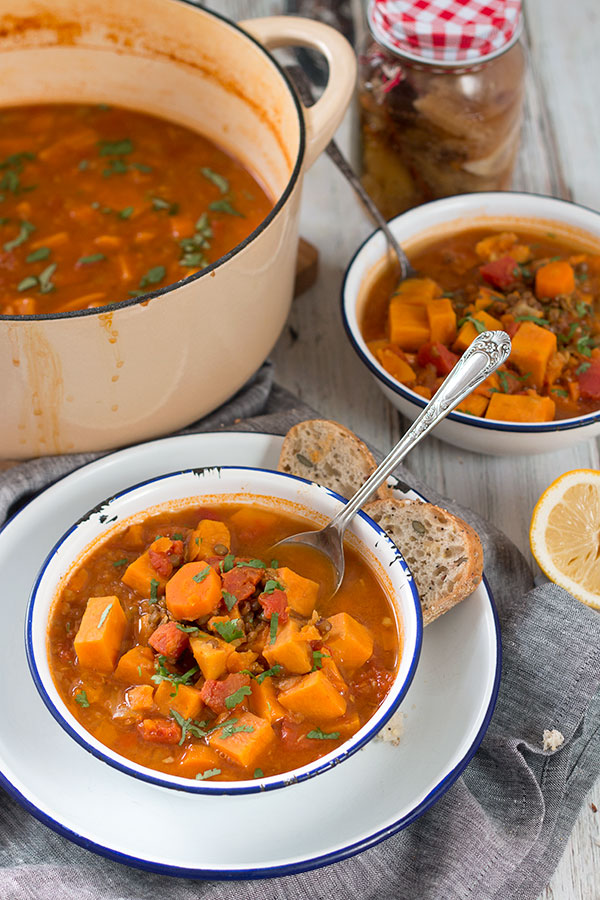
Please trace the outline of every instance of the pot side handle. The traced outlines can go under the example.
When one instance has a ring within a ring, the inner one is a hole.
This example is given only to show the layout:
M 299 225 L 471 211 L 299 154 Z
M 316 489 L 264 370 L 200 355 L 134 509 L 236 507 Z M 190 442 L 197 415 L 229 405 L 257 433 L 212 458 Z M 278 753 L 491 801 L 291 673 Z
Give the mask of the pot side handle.
M 237 23 L 269 50 L 287 46 L 305 46 L 320 52 L 326 59 L 329 69 L 328 82 L 321 96 L 311 108 L 304 107 L 304 117 L 307 133 L 307 145 L 304 168 L 310 167 L 332 138 L 346 111 L 356 85 L 356 58 L 350 43 L 332 27 L 307 18 L 291 16 L 275 16 L 247 20 Z

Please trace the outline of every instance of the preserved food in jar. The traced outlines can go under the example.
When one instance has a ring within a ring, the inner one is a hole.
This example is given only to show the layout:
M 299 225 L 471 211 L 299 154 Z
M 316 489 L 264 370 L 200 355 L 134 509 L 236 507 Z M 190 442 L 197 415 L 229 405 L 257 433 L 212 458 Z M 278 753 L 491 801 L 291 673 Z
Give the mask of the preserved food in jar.
M 460 193 L 509 188 L 519 140 L 523 93 L 524 56 L 518 40 L 520 25 L 520 0 L 493 0 L 482 14 L 480 3 L 465 3 L 458 27 L 448 30 L 448 17 L 454 4 L 448 0 L 437 0 L 428 4 L 428 22 L 423 22 L 423 4 L 407 0 L 371 0 L 367 13 L 371 35 L 360 61 L 359 100 L 360 104 L 363 184 L 387 218 L 429 200 Z M 432 20 L 432 6 L 439 17 Z

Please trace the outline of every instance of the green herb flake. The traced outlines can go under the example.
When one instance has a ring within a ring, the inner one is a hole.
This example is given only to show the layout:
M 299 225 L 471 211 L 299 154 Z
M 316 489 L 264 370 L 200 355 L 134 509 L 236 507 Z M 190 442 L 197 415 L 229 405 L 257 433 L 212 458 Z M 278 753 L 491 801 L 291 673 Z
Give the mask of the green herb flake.
M 255 779 L 264 777 L 264 773 L 262 769 L 257 767 L 254 771 L 253 776 Z
M 156 211 L 167 211 L 170 216 L 175 215 L 179 209 L 179 204 L 174 202 L 170 202 L 160 197 L 155 196 L 151 198 L 152 208 Z
M 591 362 L 583 361 L 575 371 L 575 374 L 578 375 L 585 373 L 590 367 L 591 366 Z
M 33 276 L 27 276 L 18 284 L 17 289 L 20 293 L 21 292 L 28 290 L 37 286 L 38 282 L 37 277 Z
M 251 695 L 251 688 L 244 685 L 234 692 L 225 698 L 225 705 L 229 710 L 233 709 L 241 703 L 242 703 L 245 697 Z
M 209 203 L 209 210 L 216 212 L 221 212 L 229 215 L 241 217 L 246 217 L 242 213 L 235 209 L 229 201 L 225 198 Z
M 208 564 L 206 567 L 194 576 L 192 578 L 193 582 L 200 583 L 204 581 L 208 575 L 211 567 Z
M 223 639 L 228 643 L 244 637 L 244 632 L 239 628 L 240 619 L 236 619 L 226 622 L 217 622 L 214 624 L 214 628 Z
M 220 562 L 219 566 L 222 572 L 226 573 L 232 570 L 234 566 L 235 558 L 234 554 L 227 554 L 221 562 Z
M 152 167 L 143 163 L 135 162 L 131 164 L 131 167 L 143 173 L 148 173 L 152 172 Z
M 97 142 L 99 155 L 102 156 L 119 156 L 126 155 L 134 151 L 134 147 L 133 142 L 128 138 L 113 141 L 104 139 Z
M 267 677 L 277 677 L 282 671 L 283 666 L 276 664 L 271 668 L 259 674 L 255 679 L 260 686 Z
M 30 222 L 23 220 L 20 225 L 20 229 L 18 235 L 12 240 L 4 243 L 3 247 L 6 252 L 10 252 L 17 247 L 24 243 L 29 237 L 31 233 L 35 230 L 35 226 Z
M 236 596 L 224 590 L 222 590 L 222 596 L 228 611 L 230 612 L 238 601 Z
M 584 356 L 589 357 L 591 356 L 591 349 L 589 345 L 590 339 L 590 335 L 585 335 L 578 340 L 576 344 L 576 348 L 578 352 Z
M 335 740 L 339 738 L 340 732 L 335 732 L 327 733 L 323 732 L 321 728 L 317 727 L 317 728 L 312 730 L 308 732 L 306 736 L 308 739 L 323 740 Z
M 578 317 L 580 318 L 587 314 L 590 308 L 589 305 L 582 301 L 578 301 L 576 304 L 575 309 Z
M 111 609 L 114 603 L 110 602 L 103 611 L 101 616 L 98 622 L 97 627 L 98 629 L 102 628 Z
M 41 272 L 38 277 L 40 289 L 40 292 L 44 294 L 54 291 L 56 286 L 51 280 L 54 273 L 57 267 L 57 263 L 52 263 Z
M 125 174 L 129 170 L 129 166 L 124 161 L 118 157 L 116 157 L 110 160 L 108 167 L 103 170 L 103 177 L 109 177 L 115 174 Z
M 46 247 L 41 247 L 30 253 L 26 258 L 26 262 L 31 263 L 43 260 L 49 257 L 51 252 L 50 248 Z
M 516 322 L 528 321 L 533 322 L 541 326 L 548 326 L 551 324 L 547 319 L 533 315 L 523 315 L 521 316 L 515 316 L 514 318 Z
M 498 375 L 501 386 L 504 393 L 510 393 L 510 388 L 508 380 L 507 373 L 503 371 L 498 371 Z
M 70 633 L 71 629 L 71 624 L 70 622 L 66 622 L 65 627 L 66 632 L 69 633 Z
M 82 159 L 78 164 L 78 168 L 80 171 L 84 171 L 88 169 L 89 167 L 89 161 L 86 159 Z
M 182 541 L 185 539 L 184 538 L 183 534 L 179 533 L 174 533 L 171 537 L 172 540 L 178 540 Z
M 204 178 L 210 181 L 217 186 L 221 194 L 227 194 L 229 191 L 229 181 L 223 176 L 215 172 L 208 167 L 204 167 L 200 169 L 200 171 Z
M 111 563 L 115 567 L 119 567 L 125 565 L 127 565 L 129 561 L 127 558 L 123 558 Z
M 271 568 L 275 568 L 276 569 L 279 567 L 277 559 L 272 559 L 271 562 Z
M 233 723 L 238 720 L 232 720 L 224 725 L 221 732 L 221 738 L 226 739 L 237 733 L 251 733 L 254 731 L 254 727 L 250 725 L 237 725 Z
M 323 658 L 331 658 L 331 655 L 318 650 L 313 650 L 312 653 L 313 661 L 312 672 L 322 668 L 322 662 Z
M 142 678 L 142 669 L 141 664 L 137 666 L 137 669 L 139 677 Z
M 252 559 L 245 561 L 239 560 L 236 564 L 237 567 L 264 568 L 263 569 L 267 567 L 264 562 L 258 559 Z
M 181 631 L 185 633 L 194 633 L 200 630 L 199 629 L 198 626 L 187 626 L 180 623 L 175 623 L 177 628 Z
M 213 768 L 211 769 L 207 769 L 205 772 L 196 774 L 196 780 L 205 780 L 217 775 L 221 774 L 221 769 L 217 768 Z
M 269 633 L 270 637 L 269 641 L 270 645 L 274 644 L 276 640 L 279 619 L 279 615 L 277 612 L 273 612 L 271 617 L 270 626 L 270 631 Z
M 75 700 L 79 705 L 80 707 L 84 708 L 88 708 L 90 705 L 85 690 L 82 690 L 75 695 Z
M 176 696 L 180 684 L 188 684 L 193 675 L 199 671 L 198 665 L 193 666 L 182 675 L 170 671 L 166 668 L 167 658 L 163 655 L 159 655 L 158 659 L 155 663 L 156 673 L 150 677 L 157 685 L 164 681 L 169 681 L 175 688 L 175 692 L 169 696 Z
M 77 261 L 78 264 L 85 265 L 90 264 L 101 261 L 106 259 L 106 256 L 102 253 L 93 254 L 79 258 Z
M 567 393 L 569 392 L 564 389 L 560 388 L 553 388 L 552 390 L 552 394 L 554 394 L 560 397 L 567 398 L 568 398 L 569 394 Z
M 150 583 L 150 600 L 153 602 L 157 602 L 158 598 L 158 589 L 160 584 L 158 580 L 153 578 Z
M 118 218 L 125 220 L 130 218 L 134 211 L 134 206 L 128 206 L 118 212 Z
M 279 590 L 284 591 L 284 587 L 275 579 L 268 579 L 266 582 L 263 593 L 266 594 L 272 594 L 275 590 Z
M 157 284 L 165 278 L 166 273 L 166 269 L 162 264 L 151 268 L 147 271 L 140 281 L 140 288 L 144 288 L 150 285 Z

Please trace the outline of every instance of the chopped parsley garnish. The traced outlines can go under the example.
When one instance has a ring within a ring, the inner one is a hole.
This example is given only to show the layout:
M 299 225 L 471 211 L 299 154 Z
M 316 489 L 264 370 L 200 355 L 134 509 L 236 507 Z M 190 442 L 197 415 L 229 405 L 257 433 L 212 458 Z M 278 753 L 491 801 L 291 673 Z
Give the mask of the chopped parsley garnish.
M 236 596 L 222 589 L 222 596 L 228 611 L 230 612 L 238 601 Z
M 244 637 L 244 632 L 239 628 L 240 619 L 236 619 L 226 622 L 214 622 L 214 628 L 223 639 L 228 643 Z
M 272 594 L 275 590 L 279 590 L 283 591 L 284 587 L 275 579 L 268 579 L 266 582 L 263 593 L 268 594 Z
M 130 218 L 134 210 L 134 207 L 130 206 L 125 208 L 118 212 L 118 217 L 124 220 Z
M 85 708 L 89 707 L 89 702 L 85 690 L 82 690 L 75 695 L 75 700 L 79 705 L 80 707 Z
M 31 233 L 35 230 L 35 226 L 31 223 L 25 220 L 21 222 L 19 233 L 13 240 L 4 243 L 3 247 L 6 252 L 10 252 L 17 247 L 24 243 L 29 237 Z
M 46 247 L 40 247 L 29 254 L 26 258 L 26 263 L 31 263 L 47 259 L 51 252 L 50 248 Z
M 587 357 L 591 357 L 591 348 L 589 345 L 590 339 L 590 335 L 585 335 L 579 339 L 576 344 L 576 348 L 578 352 Z
M 279 619 L 279 615 L 277 612 L 273 612 L 271 617 L 270 624 L 270 638 L 269 643 L 274 645 L 276 638 Z
M 127 565 L 129 561 L 127 558 L 123 558 L 111 563 L 115 567 L 119 567 L 125 565 Z
M 208 564 L 206 567 L 194 576 L 192 578 L 193 582 L 200 583 L 204 581 L 208 575 L 211 567 Z
M 191 719 L 192 718 L 186 719 L 176 710 L 170 707 L 170 713 L 182 730 L 182 735 L 178 745 L 181 746 L 184 742 L 187 734 L 200 738 L 205 737 L 207 733 L 204 729 L 206 722 L 197 722 Z
M 336 732 L 326 733 L 321 730 L 322 729 L 318 727 L 312 730 L 307 733 L 306 737 L 310 739 L 322 740 L 326 740 L 330 739 L 334 740 L 340 737 L 340 731 Z
M 196 776 L 196 780 L 205 780 L 217 775 L 221 774 L 221 769 L 218 768 L 206 769 L 204 773 L 198 773 Z
M 579 318 L 583 317 L 589 310 L 589 305 L 582 301 L 578 301 L 575 307 L 576 312 Z
M 213 235 L 212 229 L 206 213 L 200 216 L 195 225 L 195 233 L 190 237 L 183 238 L 179 243 L 183 253 L 179 261 L 179 265 L 187 267 L 204 267 L 209 264 L 203 250 L 209 248 Z
M 316 650 L 312 651 L 313 662 L 312 671 L 315 671 L 322 668 L 322 658 L 331 658 L 330 654 L 323 653 L 322 651 Z
M 225 706 L 229 709 L 233 709 L 241 703 L 243 702 L 244 697 L 252 695 L 251 688 L 247 686 L 243 686 L 225 698 Z
M 89 161 L 86 159 L 82 159 L 78 164 L 78 168 L 80 171 L 84 171 L 88 169 L 89 167 Z
M 161 265 L 150 268 L 140 280 L 140 288 L 144 288 L 150 285 L 157 284 L 165 278 L 166 272 L 166 268 L 162 265 Z
M 253 777 L 256 778 L 260 778 L 264 777 L 264 773 L 262 769 L 257 767 L 254 771 Z
M 240 212 L 234 208 L 228 200 L 223 198 L 209 204 L 209 209 L 212 211 L 225 213 L 229 215 L 241 217 L 246 217 Z
M 258 559 L 252 559 L 245 561 L 239 560 L 236 564 L 237 567 L 266 568 L 266 566 L 264 562 Z
M 78 264 L 90 264 L 104 260 L 107 257 L 102 253 L 97 253 L 82 257 L 77 260 Z
M 569 395 L 567 391 L 561 388 L 552 388 L 552 393 L 556 395 L 561 397 L 568 398 Z
M 66 622 L 65 627 L 66 632 L 69 633 L 70 633 L 71 629 L 71 624 L 70 622 Z
M 142 668 L 140 663 L 137 667 L 138 674 L 141 679 L 142 677 Z
M 18 284 L 17 289 L 20 292 L 24 291 L 37 286 L 38 282 L 37 277 L 33 276 L 27 276 Z
M 181 631 L 185 633 L 193 633 L 199 631 L 198 626 L 187 626 L 180 623 L 175 623 L 177 628 Z
M 235 557 L 234 554 L 227 554 L 224 558 L 219 564 L 219 568 L 221 569 L 222 573 L 226 573 L 232 570 L 234 566 Z
M 217 186 L 221 194 L 227 194 L 229 190 L 229 181 L 223 176 L 215 172 L 208 167 L 203 167 L 200 171 L 203 176 Z
M 575 374 L 578 375 L 582 374 L 587 371 L 590 367 L 591 366 L 591 362 L 583 361 L 575 371 Z
M 168 671 L 165 665 L 167 661 L 165 655 L 159 655 L 158 660 L 155 664 L 156 673 L 150 677 L 157 685 L 164 681 L 169 681 L 175 688 L 175 692 L 169 696 L 176 696 L 180 684 L 188 684 L 193 675 L 199 671 L 198 665 L 193 666 L 182 675 Z
M 478 334 L 483 333 L 486 329 L 485 324 L 481 321 L 470 315 L 468 315 L 459 320 L 458 327 L 462 327 L 465 323 L 470 322 L 475 328 Z
M 279 567 L 278 564 L 278 560 L 274 559 L 272 559 L 271 562 L 271 568 L 275 568 L 275 569 Z
M 233 723 L 238 720 L 232 720 L 223 726 L 221 733 L 221 737 L 225 739 L 230 737 L 237 733 L 245 732 L 246 733 L 250 733 L 254 731 L 254 727 L 250 725 L 237 725 Z
M 178 540 L 183 541 L 184 537 L 183 538 L 183 534 L 179 533 L 175 533 L 171 536 L 172 538 L 172 540 Z
M 108 167 L 104 169 L 102 173 L 104 177 L 109 177 L 116 174 L 125 174 L 129 170 L 129 166 L 120 157 L 116 157 L 109 160 Z
M 153 578 L 150 582 L 150 600 L 156 602 L 158 599 L 158 593 L 157 593 L 159 585 L 159 581 Z
M 160 197 L 151 197 L 152 207 L 155 211 L 167 211 L 170 216 L 175 215 L 179 209 L 179 204 L 174 202 L 170 202 Z
M 103 626 L 106 619 L 114 603 L 110 602 L 103 611 L 101 616 L 98 622 L 97 627 L 99 630 Z
M 105 139 L 98 141 L 99 155 L 104 156 L 120 156 L 129 154 L 134 151 L 134 146 L 132 142 L 129 138 L 113 141 Z
M 529 321 L 533 322 L 541 326 L 549 326 L 550 322 L 545 318 L 533 315 L 523 315 L 521 316 L 515 316 L 514 318 L 516 322 Z
M 39 286 L 40 292 L 44 294 L 54 291 L 56 286 L 51 280 L 54 273 L 57 267 L 57 263 L 52 263 L 45 268 L 38 276 Z
M 502 371 L 498 371 L 498 375 L 501 386 L 504 393 L 510 393 L 510 387 L 508 382 L 508 378 L 506 372 Z
M 263 672 L 256 676 L 256 680 L 259 685 L 268 677 L 275 677 L 279 675 L 282 670 L 282 665 L 276 664 L 271 668 Z

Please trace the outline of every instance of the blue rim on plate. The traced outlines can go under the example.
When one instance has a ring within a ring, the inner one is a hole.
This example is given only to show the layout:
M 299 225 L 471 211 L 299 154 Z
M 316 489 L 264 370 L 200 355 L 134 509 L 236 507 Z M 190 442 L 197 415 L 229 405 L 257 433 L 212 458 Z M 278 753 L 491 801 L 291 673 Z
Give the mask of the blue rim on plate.
M 341 314 L 345 331 L 354 350 L 373 375 L 387 388 L 416 406 L 424 409 L 428 401 L 399 382 L 388 374 L 360 344 L 348 320 L 346 297 L 346 287 L 350 272 L 358 256 L 369 242 L 382 233 L 380 229 L 375 229 L 361 243 L 351 258 L 346 268 L 341 288 Z M 459 412 L 455 410 L 447 415 L 448 420 L 490 431 L 498 431 L 529 434 L 566 431 L 582 427 L 600 421 L 600 410 L 577 417 L 559 420 L 548 423 L 508 423 L 500 420 L 484 419 Z M 571 201 L 560 200 L 562 202 L 588 210 L 597 214 L 597 211 Z M 441 200 L 434 200 L 419 206 L 423 209 L 433 204 L 444 202 L 445 198 Z M 391 225 L 405 214 L 401 213 L 387 224 Z M 502 191 L 503 194 L 522 193 L 513 191 Z M 547 195 L 533 194 L 539 197 L 547 197 Z M 560 199 L 548 197 L 548 199 Z
M 319 489 L 328 496 L 345 505 L 348 501 L 332 490 L 291 474 L 263 468 L 244 466 L 208 466 L 174 471 L 139 482 L 122 490 L 96 505 L 82 516 L 58 539 L 46 557 L 36 577 L 28 603 L 25 622 L 25 645 L 28 664 L 35 686 L 49 712 L 70 737 L 94 757 L 128 775 L 157 786 L 193 794 L 233 796 L 258 793 L 288 787 L 314 777 L 343 762 L 368 743 L 396 712 L 413 680 L 421 653 L 423 630 L 421 605 L 412 575 L 401 553 L 383 529 L 361 510 L 356 514 L 375 532 L 378 541 L 384 540 L 394 557 L 391 564 L 398 561 L 405 576 L 406 583 L 410 590 L 416 618 L 416 635 L 414 651 L 408 671 L 389 710 L 378 719 L 376 712 L 370 719 L 377 719 L 369 730 L 358 740 L 349 739 L 325 762 L 316 761 L 310 770 L 295 775 L 293 771 L 240 784 L 236 782 L 197 782 L 187 779 L 182 783 L 174 782 L 143 766 L 135 766 L 125 757 L 114 758 L 92 744 L 70 724 L 49 695 L 39 672 L 33 645 L 33 619 L 36 596 L 49 564 L 69 537 L 94 514 L 102 510 L 102 514 L 110 513 L 110 506 L 113 502 L 147 486 L 182 475 L 202 476 L 213 471 L 225 472 L 237 469 L 248 473 L 259 472 L 310 485 Z M 115 521 L 109 517 L 107 524 Z
M 455 766 L 412 811 L 395 822 L 339 850 L 309 858 L 298 862 L 255 869 L 228 871 L 177 866 L 150 861 L 109 848 L 69 828 L 40 809 L 23 795 L 19 789 L 0 771 L 0 786 L 29 813 L 56 833 L 78 845 L 100 856 L 144 871 L 188 879 L 207 879 L 227 881 L 263 879 L 301 873 L 339 862 L 373 847 L 401 831 L 430 809 L 449 789 L 460 776 L 479 748 L 491 721 L 498 697 L 501 674 L 502 651 L 499 620 L 495 603 L 485 574 L 483 580 L 493 619 L 496 639 L 496 662 L 494 680 L 487 708 L 478 731 L 470 747 Z M 22 507 L 0 529 L 0 533 L 27 508 Z M 427 498 L 410 487 L 411 492 L 425 502 Z M 97 460 L 82 467 L 94 466 Z M 50 484 L 41 494 L 55 486 Z M 281 435 L 269 435 L 281 440 Z M 124 451 L 114 451 L 113 456 Z M 67 473 L 60 481 L 73 473 Z M 198 435 L 189 435 L 193 440 Z

